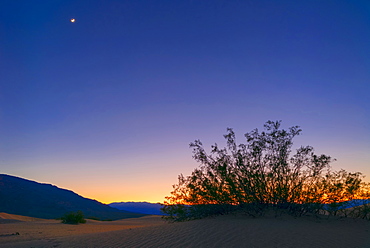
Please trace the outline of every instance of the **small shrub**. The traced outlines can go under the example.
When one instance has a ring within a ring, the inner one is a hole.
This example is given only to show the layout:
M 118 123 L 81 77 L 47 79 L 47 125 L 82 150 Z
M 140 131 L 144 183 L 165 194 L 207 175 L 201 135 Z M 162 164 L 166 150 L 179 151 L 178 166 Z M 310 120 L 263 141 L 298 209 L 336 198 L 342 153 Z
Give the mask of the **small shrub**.
M 94 220 L 99 221 L 114 221 L 111 219 L 101 219 L 97 217 L 91 216 L 93 217 L 87 217 L 86 219 Z
M 72 212 L 66 214 L 61 218 L 62 222 L 62 223 L 67 224 L 73 224 L 86 223 L 86 219 L 85 221 L 84 216 L 82 212 L 83 211 L 77 211 L 76 213 Z
M 87 219 L 99 221 L 102 221 L 98 218 L 93 216 L 91 217 L 87 217 Z

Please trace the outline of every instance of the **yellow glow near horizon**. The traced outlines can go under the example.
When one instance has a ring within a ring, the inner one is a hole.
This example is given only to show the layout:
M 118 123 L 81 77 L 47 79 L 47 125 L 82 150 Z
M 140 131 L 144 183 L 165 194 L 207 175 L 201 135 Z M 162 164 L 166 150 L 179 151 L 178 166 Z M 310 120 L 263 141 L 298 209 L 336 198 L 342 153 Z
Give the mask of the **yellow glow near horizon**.
M 132 186 L 115 184 L 113 185 L 107 183 L 103 186 L 94 186 L 86 184 L 64 185 L 59 188 L 65 188 L 71 190 L 76 193 L 86 198 L 93 199 L 105 204 L 108 204 L 114 202 L 138 202 L 163 203 L 166 196 L 170 195 L 171 189 L 172 186 L 164 187 L 164 189 L 161 189 L 161 185 L 154 185 L 142 184 L 146 189 L 141 189 L 136 186 Z M 147 190 L 151 187 L 152 191 Z
M 74 23 L 76 21 L 73 17 L 71 20 L 70 18 L 70 22 Z

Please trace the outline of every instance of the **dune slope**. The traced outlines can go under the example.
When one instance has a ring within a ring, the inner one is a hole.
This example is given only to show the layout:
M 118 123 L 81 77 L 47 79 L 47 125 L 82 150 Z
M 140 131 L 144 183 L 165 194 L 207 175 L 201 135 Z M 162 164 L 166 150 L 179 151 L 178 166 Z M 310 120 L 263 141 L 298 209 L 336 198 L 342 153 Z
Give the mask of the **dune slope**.
M 296 219 L 291 216 L 255 218 L 239 215 L 231 215 L 179 223 L 165 223 L 157 216 L 146 217 L 119 221 L 114 224 L 121 225 L 121 230 L 114 231 L 104 227 L 105 224 L 89 223 L 84 227 L 82 225 L 76 226 L 76 230 L 71 232 L 67 235 L 56 237 L 49 236 L 44 238 L 38 237 L 38 240 L 15 240 L 19 237 L 10 237 L 14 240 L 8 240 L 2 247 L 121 247 L 340 247 L 356 247 L 363 248 L 370 247 L 370 221 L 347 219 L 322 219 L 305 217 Z M 95 225 L 100 226 L 102 232 L 81 233 L 77 229 L 90 228 Z M 137 221 L 130 223 L 124 221 Z

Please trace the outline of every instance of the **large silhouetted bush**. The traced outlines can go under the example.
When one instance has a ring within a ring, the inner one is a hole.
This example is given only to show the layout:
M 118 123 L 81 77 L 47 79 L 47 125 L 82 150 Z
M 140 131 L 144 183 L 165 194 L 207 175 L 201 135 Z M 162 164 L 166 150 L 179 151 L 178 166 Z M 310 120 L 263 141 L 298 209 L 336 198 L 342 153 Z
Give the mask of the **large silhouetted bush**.
M 193 158 L 201 164 L 188 176 L 180 175 L 174 189 L 168 197 L 162 210 L 166 215 L 166 219 L 178 221 L 205 217 L 211 215 L 217 215 L 237 211 L 242 211 L 253 216 L 263 215 L 267 210 L 282 211 L 299 216 L 304 214 L 349 215 L 346 204 L 354 199 L 361 199 L 369 197 L 369 184 L 362 181 L 363 175 L 359 172 L 351 173 L 344 170 L 334 171 L 330 170 L 330 164 L 333 160 L 330 156 L 315 154 L 312 146 L 300 146 L 292 156 L 293 138 L 301 133 L 301 129 L 297 125 L 286 130 L 280 128 L 281 121 L 267 121 L 262 132 L 257 129 L 245 134 L 246 144 L 237 144 L 233 129 L 227 129 L 227 134 L 224 136 L 227 142 L 226 148 L 219 148 L 217 144 L 212 145 L 210 155 L 204 149 L 201 141 L 197 140 L 189 145 L 193 150 Z M 364 206 L 364 210 L 357 210 L 359 216 L 368 216 L 368 211 Z

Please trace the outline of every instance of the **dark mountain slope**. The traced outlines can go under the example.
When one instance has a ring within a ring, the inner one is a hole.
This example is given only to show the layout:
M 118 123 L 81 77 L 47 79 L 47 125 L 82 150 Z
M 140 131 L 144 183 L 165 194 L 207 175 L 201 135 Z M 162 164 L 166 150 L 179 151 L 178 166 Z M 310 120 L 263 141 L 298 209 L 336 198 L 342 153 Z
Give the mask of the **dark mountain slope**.
M 143 214 L 138 214 L 119 210 L 91 199 L 85 198 L 69 190 L 62 189 L 49 184 L 43 184 L 13 176 L 2 174 L 0 174 L 0 212 L 4 212 L 8 213 L 47 219 L 58 218 L 71 211 L 76 211 L 80 210 L 84 213 L 85 217 L 95 217 L 101 219 L 117 219 L 137 217 L 143 216 Z

